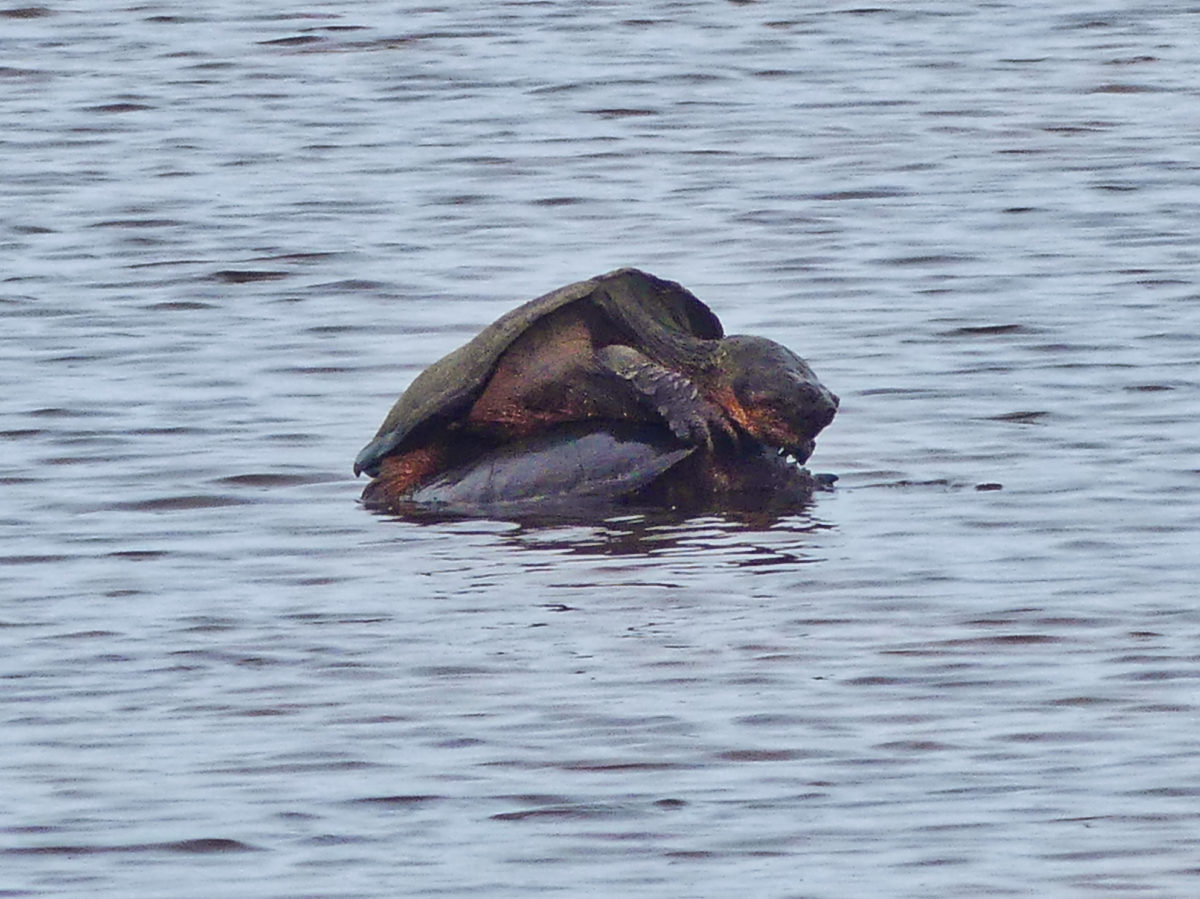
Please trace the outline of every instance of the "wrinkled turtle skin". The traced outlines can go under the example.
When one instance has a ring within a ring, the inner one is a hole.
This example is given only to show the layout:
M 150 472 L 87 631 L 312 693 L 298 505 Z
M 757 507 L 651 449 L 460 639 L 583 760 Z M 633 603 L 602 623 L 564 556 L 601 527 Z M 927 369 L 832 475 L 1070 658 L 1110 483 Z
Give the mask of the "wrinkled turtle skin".
M 725 336 L 719 320 L 699 299 L 677 284 L 634 269 L 622 269 L 548 293 L 507 313 L 469 342 L 424 370 L 391 409 L 373 440 L 358 455 L 353 470 L 373 476 L 362 497 L 368 506 L 381 509 L 409 500 L 444 473 L 463 470 L 485 456 L 572 422 L 640 423 L 658 428 L 670 451 L 689 448 L 710 459 L 748 457 L 764 449 L 785 451 L 801 463 L 812 453 L 814 438 L 833 418 L 839 402 L 795 353 L 763 337 Z M 569 453 L 570 437 L 549 444 Z M 653 464 L 641 458 L 635 467 Z

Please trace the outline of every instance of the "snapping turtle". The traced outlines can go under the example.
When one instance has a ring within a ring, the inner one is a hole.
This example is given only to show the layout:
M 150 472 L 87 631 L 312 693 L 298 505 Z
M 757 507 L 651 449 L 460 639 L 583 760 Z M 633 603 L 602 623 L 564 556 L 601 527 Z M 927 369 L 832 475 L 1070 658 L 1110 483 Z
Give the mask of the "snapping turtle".
M 394 405 L 373 440 L 358 454 L 353 471 L 375 477 L 363 494 L 369 505 L 387 505 L 446 471 L 468 463 L 501 445 L 544 432 L 568 421 L 650 422 L 668 430 L 680 447 L 737 446 L 740 441 L 783 450 L 803 463 L 812 452 L 814 438 L 832 419 L 839 403 L 798 356 L 770 339 L 725 335 L 720 322 L 707 306 L 681 286 L 634 269 L 622 269 L 562 288 L 511 310 L 466 344 L 424 370 Z

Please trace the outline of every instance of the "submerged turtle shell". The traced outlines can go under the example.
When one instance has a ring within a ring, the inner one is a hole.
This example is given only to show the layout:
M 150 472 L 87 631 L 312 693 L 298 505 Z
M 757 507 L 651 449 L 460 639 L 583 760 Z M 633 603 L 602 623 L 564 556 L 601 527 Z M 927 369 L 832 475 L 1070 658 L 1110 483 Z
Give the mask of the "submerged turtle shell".
M 718 339 L 725 336 L 720 321 L 704 303 L 680 285 L 629 267 L 554 290 L 505 314 L 471 340 L 423 370 L 396 402 L 371 442 L 360 453 L 355 463 L 355 473 L 377 474 L 380 459 L 402 448 L 408 436 L 435 419 L 450 420 L 463 416 L 485 388 L 500 359 L 513 342 L 551 314 L 573 303 L 590 303 L 617 332 L 625 336 L 629 344 L 654 358 L 677 362 L 695 346 L 695 341 Z
M 402 496 L 388 494 L 383 481 L 373 480 L 362 497 L 366 506 L 378 512 L 418 517 L 561 518 L 594 519 L 634 509 L 665 508 L 705 511 L 717 510 L 772 515 L 802 509 L 811 502 L 814 490 L 829 489 L 833 476 L 818 476 L 767 449 L 710 453 L 698 452 L 697 446 L 683 446 L 662 427 L 637 421 L 569 422 L 495 448 L 444 471 Z

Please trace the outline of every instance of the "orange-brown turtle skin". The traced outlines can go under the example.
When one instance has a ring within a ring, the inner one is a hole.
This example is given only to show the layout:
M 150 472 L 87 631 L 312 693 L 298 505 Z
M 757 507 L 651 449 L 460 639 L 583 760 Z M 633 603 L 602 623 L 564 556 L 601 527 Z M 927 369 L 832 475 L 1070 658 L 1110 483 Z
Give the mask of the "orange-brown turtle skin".
M 367 506 L 389 508 L 438 475 L 508 443 L 546 432 L 566 422 L 642 422 L 664 426 L 679 444 L 730 456 L 747 439 L 751 446 L 783 449 L 802 463 L 812 452 L 814 438 L 833 418 L 839 402 L 795 353 L 766 338 L 724 335 L 719 320 L 700 300 L 677 284 L 634 269 L 623 269 L 549 293 L 506 314 L 462 347 L 426 368 L 394 405 L 373 440 L 359 453 L 354 469 L 374 476 L 362 495 Z

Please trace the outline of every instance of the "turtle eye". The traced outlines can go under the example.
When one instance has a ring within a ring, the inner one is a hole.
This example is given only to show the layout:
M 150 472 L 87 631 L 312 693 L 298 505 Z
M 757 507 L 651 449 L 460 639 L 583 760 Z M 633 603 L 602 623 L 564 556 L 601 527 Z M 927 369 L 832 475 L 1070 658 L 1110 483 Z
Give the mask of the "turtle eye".
M 778 397 L 778 391 L 758 379 L 742 378 L 734 382 L 733 388 L 738 400 L 744 405 L 755 407 L 773 402 Z

